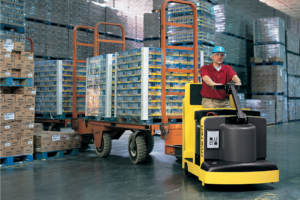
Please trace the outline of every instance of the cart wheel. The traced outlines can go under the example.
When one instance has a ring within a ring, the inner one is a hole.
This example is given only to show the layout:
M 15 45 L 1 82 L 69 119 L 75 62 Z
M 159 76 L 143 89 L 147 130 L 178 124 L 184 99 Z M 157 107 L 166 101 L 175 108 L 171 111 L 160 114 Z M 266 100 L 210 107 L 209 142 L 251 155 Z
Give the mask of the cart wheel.
M 146 138 L 146 142 L 147 154 L 149 154 L 153 151 L 154 145 L 154 136 L 150 135 L 152 134 L 147 134 Z
M 98 156 L 102 157 L 106 157 L 109 156 L 109 155 L 111 151 L 112 144 L 111 139 L 112 141 L 111 134 L 109 133 L 103 133 L 102 140 L 100 148 L 97 148 L 95 145 L 95 150 Z
M 187 177 L 191 177 L 192 175 L 188 170 L 188 166 L 186 162 L 185 164 L 185 168 L 184 171 L 185 169 L 185 174 Z
M 128 149 L 131 161 L 135 164 L 139 164 L 144 162 L 146 158 L 147 152 L 146 144 L 145 139 L 143 135 L 137 135 L 135 141 L 136 146 L 135 147 L 132 151 L 132 149 L 130 149 L 130 144 L 133 137 L 133 134 L 131 134 L 128 141 Z

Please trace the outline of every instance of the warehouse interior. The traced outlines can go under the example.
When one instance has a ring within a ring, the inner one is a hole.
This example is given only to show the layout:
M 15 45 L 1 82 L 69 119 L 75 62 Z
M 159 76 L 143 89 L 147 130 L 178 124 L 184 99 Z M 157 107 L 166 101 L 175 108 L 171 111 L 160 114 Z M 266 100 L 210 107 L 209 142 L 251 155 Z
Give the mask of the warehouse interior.
M 0 0 L 0 106 L 0 137 L 1 199 L 193 199 L 300 199 L 300 160 L 298 155 L 300 138 L 300 0 L 63 0 Z M 210 66 L 220 73 L 229 64 L 241 82 L 232 81 L 221 86 L 208 84 L 204 79 L 204 66 Z M 203 89 L 206 85 L 211 86 L 211 91 L 223 90 L 230 107 L 204 107 Z M 214 57 L 216 53 L 223 57 L 220 71 L 216 68 Z

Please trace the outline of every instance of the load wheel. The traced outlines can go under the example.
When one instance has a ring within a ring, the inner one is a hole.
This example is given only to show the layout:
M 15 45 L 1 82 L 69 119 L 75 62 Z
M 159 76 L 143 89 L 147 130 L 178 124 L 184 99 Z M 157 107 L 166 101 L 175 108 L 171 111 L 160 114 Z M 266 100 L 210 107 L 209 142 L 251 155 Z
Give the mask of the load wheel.
M 128 141 L 128 149 L 131 161 L 135 164 L 139 164 L 144 162 L 146 158 L 147 152 L 146 144 L 145 139 L 143 135 L 137 135 L 135 139 L 135 145 L 134 149 L 131 149 L 130 146 L 131 142 L 133 138 L 133 134 L 131 134 Z
M 154 145 L 154 136 L 150 135 L 152 134 L 147 134 L 146 138 L 146 142 L 147 154 L 149 154 L 153 151 Z
M 61 130 L 59 126 L 55 124 L 51 124 L 48 128 L 48 131 L 59 131 L 57 132 L 61 131 Z
M 100 148 L 97 148 L 95 145 L 95 150 L 98 156 L 102 157 L 106 157 L 110 155 L 111 150 L 112 146 L 112 138 L 110 133 L 103 133 L 102 138 L 102 140 Z
M 185 167 L 184 172 L 185 170 L 185 174 L 187 177 L 191 177 L 193 175 L 188 171 L 188 167 L 187 163 L 185 163 Z

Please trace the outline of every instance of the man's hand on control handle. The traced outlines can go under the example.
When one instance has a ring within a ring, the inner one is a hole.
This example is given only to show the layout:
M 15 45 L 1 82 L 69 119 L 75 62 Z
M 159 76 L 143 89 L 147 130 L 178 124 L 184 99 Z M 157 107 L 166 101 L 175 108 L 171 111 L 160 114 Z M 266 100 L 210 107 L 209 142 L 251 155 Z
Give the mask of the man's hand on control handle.
M 216 83 L 208 76 L 204 76 L 202 80 L 209 86 L 222 85 L 221 83 Z

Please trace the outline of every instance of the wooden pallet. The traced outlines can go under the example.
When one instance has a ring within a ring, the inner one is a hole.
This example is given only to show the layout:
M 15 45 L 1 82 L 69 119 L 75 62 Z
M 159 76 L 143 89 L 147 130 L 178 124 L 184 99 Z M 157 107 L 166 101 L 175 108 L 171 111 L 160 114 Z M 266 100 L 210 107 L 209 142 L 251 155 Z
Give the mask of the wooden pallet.
M 1 164 L 0 165 L 1 167 L 5 166 L 16 165 L 31 162 L 29 161 L 33 161 L 33 155 L 27 154 L 29 155 L 21 155 L 5 157 L 1 157 L 0 160 Z
M 29 86 L 33 86 L 33 78 L 28 78 L 12 77 L 1 77 L 0 80 L 0 86 L 11 86 L 18 87 Z M 18 84 L 15 82 L 19 82 Z
M 34 155 L 34 159 L 37 160 L 48 160 L 50 159 L 63 158 L 78 155 L 78 149 L 70 149 L 66 150 L 61 150 L 45 152 L 35 152 Z

